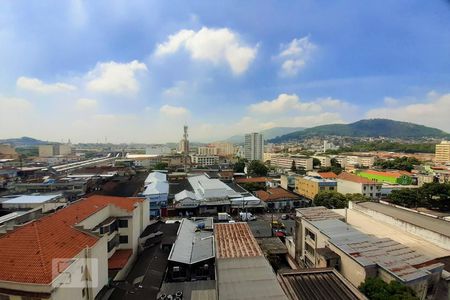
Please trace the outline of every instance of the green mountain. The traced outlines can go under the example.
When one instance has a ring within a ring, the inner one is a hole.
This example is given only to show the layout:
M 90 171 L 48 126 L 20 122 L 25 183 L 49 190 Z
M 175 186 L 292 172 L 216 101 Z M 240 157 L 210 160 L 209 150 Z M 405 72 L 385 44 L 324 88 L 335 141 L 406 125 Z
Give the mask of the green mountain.
M 272 128 L 260 131 L 263 135 L 265 140 L 269 140 L 278 137 L 294 132 L 300 131 L 305 129 L 301 127 L 275 127 L 273 128 Z M 236 144 L 243 144 L 244 142 L 245 136 L 243 135 L 235 135 L 225 140 L 225 141 Z
M 399 138 L 419 138 L 423 137 L 444 138 L 450 136 L 448 133 L 438 129 L 416 124 L 385 119 L 368 119 L 366 120 L 362 120 L 349 124 L 335 124 L 323 125 L 305 129 L 300 131 L 293 132 L 270 140 L 270 142 L 278 143 L 293 140 L 298 140 L 309 137 L 318 136 L 340 136 L 363 137 L 376 137 Z
M 47 144 L 48 142 L 43 141 L 29 137 L 23 137 L 19 138 L 15 138 L 5 139 L 0 140 L 0 144 L 9 144 L 15 147 L 19 147 L 36 146 L 42 144 Z

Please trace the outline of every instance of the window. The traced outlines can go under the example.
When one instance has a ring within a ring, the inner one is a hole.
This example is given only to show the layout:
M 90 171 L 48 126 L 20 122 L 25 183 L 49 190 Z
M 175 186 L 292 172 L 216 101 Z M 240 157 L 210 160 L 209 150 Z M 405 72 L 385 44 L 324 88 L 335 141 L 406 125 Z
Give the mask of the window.
M 128 236 L 126 235 L 120 235 L 119 238 L 119 240 L 121 244 L 125 244 L 128 243 Z
M 119 219 L 118 222 L 119 228 L 128 228 L 128 220 L 124 219 L 124 220 Z

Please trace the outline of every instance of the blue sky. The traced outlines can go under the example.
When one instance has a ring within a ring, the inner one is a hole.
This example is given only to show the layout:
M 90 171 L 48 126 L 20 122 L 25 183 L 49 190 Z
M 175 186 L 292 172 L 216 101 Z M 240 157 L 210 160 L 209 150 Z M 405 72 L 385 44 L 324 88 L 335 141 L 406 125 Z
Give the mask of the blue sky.
M 312 126 L 330 123 L 350 122 L 364 118 L 385 117 L 428 125 L 450 131 L 450 1 L 350 1 L 44 1 L 0 1 L 0 138 L 28 136 L 57 141 L 70 139 L 74 141 L 151 142 L 177 141 L 181 136 L 183 123 L 191 127 L 191 139 L 201 141 L 219 140 L 235 134 L 278 126 Z

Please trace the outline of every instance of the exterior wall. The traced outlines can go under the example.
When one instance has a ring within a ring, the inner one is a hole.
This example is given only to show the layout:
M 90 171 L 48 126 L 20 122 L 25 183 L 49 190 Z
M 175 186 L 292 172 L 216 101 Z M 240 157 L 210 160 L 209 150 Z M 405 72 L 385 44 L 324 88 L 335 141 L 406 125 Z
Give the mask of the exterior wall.
M 295 161 L 296 168 L 303 168 L 307 171 L 313 169 L 313 158 L 309 157 L 273 157 L 271 160 L 271 165 L 277 167 L 284 169 L 291 169 L 292 165 L 292 161 Z
M 366 208 L 359 206 L 358 204 L 352 203 L 352 209 L 362 212 L 370 216 L 375 219 L 395 226 L 409 233 L 413 234 L 422 238 L 444 249 L 450 250 L 450 238 L 446 236 L 440 234 L 417 226 L 403 221 Z
M 330 167 L 331 165 L 331 158 L 327 156 L 313 156 L 313 158 L 319 159 L 321 163 L 321 166 L 324 167 Z
M 197 151 L 198 155 L 218 155 L 218 149 L 215 147 L 198 147 Z
M 54 149 L 53 145 L 39 145 L 38 150 L 39 148 L 39 157 L 50 157 L 55 155 L 54 153 Z
M 378 199 L 381 195 L 381 184 L 365 184 L 339 179 L 336 179 L 337 183 L 337 191 L 340 193 L 345 194 L 350 193 L 350 194 L 354 193 L 358 193 L 362 194 L 367 197 L 374 199 Z
M 245 137 L 244 152 L 244 156 L 248 161 L 257 160 L 263 161 L 264 145 L 263 135 L 258 133 L 252 133 L 250 134 L 246 134 Z
M 232 143 L 224 142 L 215 142 L 217 143 L 213 143 L 210 145 L 216 148 L 217 148 L 217 154 L 221 156 L 232 156 L 236 153 L 234 145 Z
M 205 166 L 212 165 L 217 165 L 219 162 L 219 156 L 215 155 L 193 155 L 192 154 L 191 159 L 192 164 L 197 165 Z
M 314 198 L 319 192 L 319 183 L 314 181 L 309 180 L 302 177 L 297 177 L 296 180 L 295 189 L 297 193 L 301 195 L 310 199 L 314 199 Z
M 445 164 L 450 162 L 450 141 L 442 141 L 441 143 L 436 145 L 435 157 L 435 161 L 438 163 L 440 163 Z

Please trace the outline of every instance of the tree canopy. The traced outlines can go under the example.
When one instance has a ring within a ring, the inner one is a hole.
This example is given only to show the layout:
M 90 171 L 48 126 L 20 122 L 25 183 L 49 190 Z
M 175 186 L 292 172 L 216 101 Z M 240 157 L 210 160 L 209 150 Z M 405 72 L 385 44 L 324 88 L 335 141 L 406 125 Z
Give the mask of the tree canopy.
M 324 206 L 330 209 L 334 209 L 345 208 L 348 206 L 348 199 L 343 194 L 333 191 L 325 191 L 317 194 L 314 199 L 313 203 L 317 206 Z
M 234 164 L 233 168 L 234 172 L 241 173 L 243 173 L 245 169 L 246 161 L 246 159 L 239 158 L 237 162 Z
M 313 167 L 320 167 L 321 165 L 321 161 L 319 159 L 315 158 L 313 158 Z
M 269 170 L 266 165 L 265 165 L 261 162 L 257 160 L 254 160 L 250 162 L 248 166 L 247 171 L 250 176 L 266 176 Z
M 404 285 L 396 281 L 392 281 L 388 284 L 381 279 L 377 277 L 373 278 L 369 277 L 360 285 L 359 290 L 370 300 L 416 300 L 420 299 L 416 297 L 414 292 L 411 288 Z
M 415 189 L 406 189 L 394 190 L 389 194 L 388 198 L 392 203 L 410 208 L 414 208 L 419 206 L 423 206 L 432 209 L 436 209 L 442 211 L 450 211 L 450 184 L 432 183 L 425 183 L 422 187 Z
M 166 170 L 168 167 L 168 163 L 162 162 L 160 162 L 156 164 L 155 165 L 153 168 L 155 170 Z
M 402 170 L 410 172 L 414 167 L 414 165 L 421 165 L 420 161 L 415 158 L 411 157 L 402 157 L 400 158 L 396 158 L 392 160 L 379 160 L 374 163 L 374 166 L 378 166 L 382 168 L 383 169 L 391 169 Z

